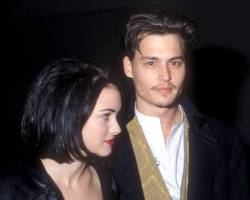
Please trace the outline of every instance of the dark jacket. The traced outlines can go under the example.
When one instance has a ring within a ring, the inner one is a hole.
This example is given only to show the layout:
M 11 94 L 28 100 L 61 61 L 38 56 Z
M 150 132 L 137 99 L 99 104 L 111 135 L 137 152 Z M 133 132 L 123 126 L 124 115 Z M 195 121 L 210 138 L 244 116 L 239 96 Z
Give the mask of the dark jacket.
M 0 180 L 0 200 L 63 200 L 63 197 L 59 189 L 47 173 L 44 168 L 40 161 L 30 161 L 24 165 L 12 175 L 7 177 L 2 177 Z M 111 200 L 116 199 L 116 188 L 113 180 L 110 173 L 103 167 L 97 166 L 99 167 L 95 167 L 100 179 L 102 190 L 104 200 Z
M 190 128 L 189 135 L 189 152 L 190 156 L 189 161 L 189 167 L 188 200 L 249 200 L 249 186 L 247 181 L 246 166 L 243 150 L 237 133 L 223 124 L 208 118 L 199 113 L 186 99 L 181 102 L 188 119 Z M 138 171 L 133 150 L 127 133 L 124 133 L 117 146 L 116 154 L 113 161 L 113 174 L 117 184 L 125 199 L 134 200 L 144 200 Z

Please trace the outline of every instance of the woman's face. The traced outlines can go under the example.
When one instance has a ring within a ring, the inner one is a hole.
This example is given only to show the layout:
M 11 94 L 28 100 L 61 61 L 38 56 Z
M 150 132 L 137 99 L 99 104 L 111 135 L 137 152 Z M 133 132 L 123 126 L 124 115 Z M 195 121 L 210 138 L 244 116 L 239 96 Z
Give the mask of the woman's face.
M 85 145 L 90 152 L 95 154 L 99 156 L 108 156 L 112 151 L 112 147 L 114 140 L 115 136 L 119 134 L 121 131 L 120 127 L 117 121 L 117 115 L 121 108 L 121 99 L 120 94 L 117 88 L 113 85 L 109 84 L 102 90 L 97 100 L 97 102 L 89 118 L 84 125 L 82 129 L 82 133 L 83 141 Z

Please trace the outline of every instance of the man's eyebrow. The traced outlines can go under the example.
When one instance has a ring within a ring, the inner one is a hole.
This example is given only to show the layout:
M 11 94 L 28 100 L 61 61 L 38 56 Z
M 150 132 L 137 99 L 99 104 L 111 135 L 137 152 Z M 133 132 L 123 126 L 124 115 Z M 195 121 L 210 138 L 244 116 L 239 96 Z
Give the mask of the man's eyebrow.
M 159 58 L 152 56 L 143 56 L 142 55 L 141 60 L 158 60 Z M 184 60 L 184 56 L 175 56 L 177 57 L 173 57 L 168 60 L 171 61 L 178 59 L 183 60 Z
M 158 60 L 158 58 L 157 57 L 149 56 L 142 56 L 141 59 L 144 60 L 142 59 L 153 60 Z
M 178 56 L 174 57 L 168 60 L 170 61 L 178 59 L 183 60 L 184 60 L 184 56 Z

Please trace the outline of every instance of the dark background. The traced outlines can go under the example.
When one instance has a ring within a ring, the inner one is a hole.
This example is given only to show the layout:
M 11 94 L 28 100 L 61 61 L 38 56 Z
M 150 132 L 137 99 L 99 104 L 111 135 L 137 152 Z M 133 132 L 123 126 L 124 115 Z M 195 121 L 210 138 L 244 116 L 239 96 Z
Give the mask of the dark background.
M 249 157 L 250 135 L 250 36 L 250 0 L 244 0 L 198 1 L 192 0 L 113 0 L 107 1 L 95 0 L 10 0 L 5 3 L 5 11 L 6 25 L 2 30 L 4 34 L 3 40 L 2 63 L 2 93 L 4 116 L 1 138 L 0 153 L 2 160 L 12 166 L 23 153 L 22 141 L 19 133 L 22 108 L 30 85 L 36 74 L 50 61 L 63 57 L 80 57 L 95 63 L 111 67 L 121 77 L 121 34 L 128 16 L 137 9 L 141 7 L 168 8 L 178 10 L 191 17 L 199 25 L 200 39 L 200 46 L 194 54 L 194 63 L 192 82 L 189 92 L 189 96 L 201 111 L 241 131 L 241 136 Z

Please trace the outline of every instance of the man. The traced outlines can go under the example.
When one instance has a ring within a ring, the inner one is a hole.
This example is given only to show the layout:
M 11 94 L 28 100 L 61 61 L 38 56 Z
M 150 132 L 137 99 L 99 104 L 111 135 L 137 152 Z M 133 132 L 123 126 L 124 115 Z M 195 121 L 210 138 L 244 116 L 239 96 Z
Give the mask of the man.
M 124 74 L 133 81 L 136 99 L 134 107 L 135 114 L 133 119 L 127 124 L 127 134 L 124 134 L 117 146 L 117 153 L 113 165 L 113 173 L 118 186 L 125 199 L 134 200 L 166 200 L 170 199 L 177 200 L 213 200 L 248 199 L 248 194 L 245 162 L 238 135 L 224 125 L 202 115 L 183 97 L 182 92 L 187 72 L 187 56 L 189 48 L 195 41 L 195 27 L 186 17 L 173 13 L 145 14 L 132 15 L 128 22 L 125 37 L 125 56 L 123 60 Z

